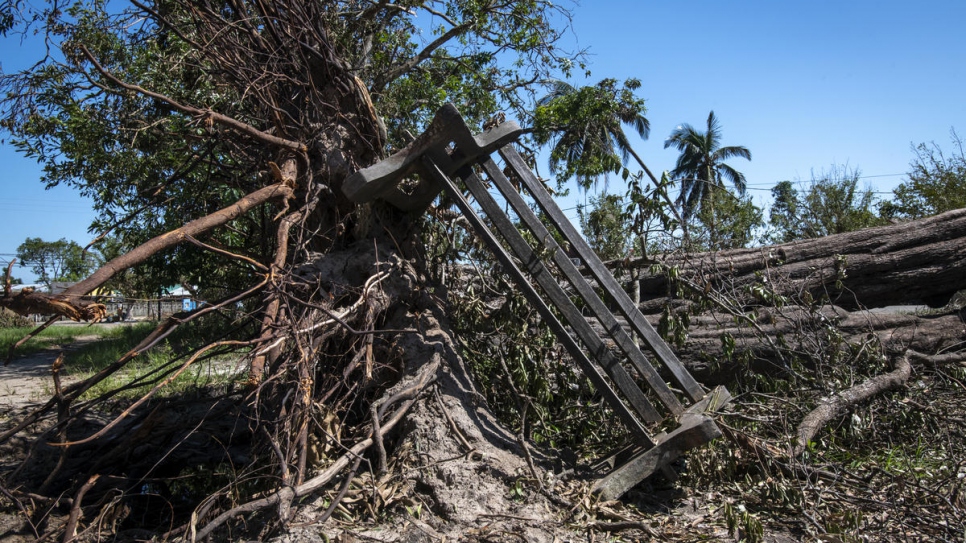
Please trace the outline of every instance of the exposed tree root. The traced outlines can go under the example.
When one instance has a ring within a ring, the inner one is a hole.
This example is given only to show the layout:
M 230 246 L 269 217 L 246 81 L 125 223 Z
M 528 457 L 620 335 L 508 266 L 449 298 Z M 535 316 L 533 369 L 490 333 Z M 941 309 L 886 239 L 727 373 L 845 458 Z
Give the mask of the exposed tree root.
M 75 540 L 78 523 L 80 519 L 82 502 L 84 497 L 91 489 L 101 476 L 96 474 L 91 476 L 88 480 L 79 490 L 72 504 L 62 539 L 63 543 L 68 543 Z
M 644 532 L 650 537 L 656 539 L 666 539 L 659 536 L 647 523 L 638 521 L 629 521 L 603 522 L 593 522 L 587 525 L 588 530 L 593 530 L 614 533 L 629 530 L 638 530 Z
M 304 497 L 327 485 L 330 481 L 353 462 L 357 463 L 362 454 L 376 442 L 376 434 L 381 438 L 395 427 L 402 420 L 421 392 L 435 380 L 441 364 L 438 356 L 434 361 L 424 366 L 412 380 L 380 402 L 379 416 L 381 417 L 390 406 L 402 401 L 400 407 L 384 422 L 379 425 L 379 433 L 372 431 L 369 436 L 351 447 L 348 452 L 330 465 L 321 473 L 296 487 L 284 487 L 269 496 L 240 505 L 222 513 L 198 530 L 192 525 L 191 530 L 191 540 L 202 539 L 236 516 L 273 506 L 278 505 L 283 522 L 289 519 L 292 502 L 297 498 Z M 334 508 L 339 503 L 335 501 L 329 507 Z
M 876 395 L 899 387 L 905 384 L 911 375 L 911 368 L 908 352 L 894 359 L 895 367 L 894 371 L 871 378 L 859 384 L 825 399 L 804 418 L 797 428 L 796 436 L 791 451 L 791 456 L 798 456 L 807 449 L 808 444 L 827 423 L 840 415 L 849 408 Z

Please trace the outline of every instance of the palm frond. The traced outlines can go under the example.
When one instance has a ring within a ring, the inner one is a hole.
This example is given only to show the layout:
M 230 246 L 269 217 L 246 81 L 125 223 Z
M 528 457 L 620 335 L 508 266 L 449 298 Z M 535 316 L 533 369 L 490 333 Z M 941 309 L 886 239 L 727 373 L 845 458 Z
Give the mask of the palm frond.
M 732 158 L 744 158 L 750 161 L 751 159 L 751 154 L 749 150 L 742 146 L 728 146 L 719 148 L 713 155 L 719 160 L 726 160 Z
M 707 121 L 707 131 L 705 134 L 707 142 L 707 148 L 709 152 L 712 152 L 720 146 L 721 132 L 720 124 L 714 113 L 713 109 L 709 114 Z
M 611 133 L 612 142 L 618 151 L 620 151 L 622 160 L 625 164 L 630 161 L 630 155 L 631 145 L 625 133 L 621 130 L 616 131 Z
M 744 174 L 739 172 L 729 165 L 723 163 L 719 165 L 719 176 L 728 179 L 735 188 L 739 195 L 744 195 L 746 190 L 746 180 Z
M 577 89 L 565 81 L 554 79 L 543 81 L 549 88 L 548 93 L 537 100 L 536 105 L 538 106 L 545 106 L 555 99 L 574 93 Z
M 629 120 L 624 120 L 625 124 L 629 124 L 640 137 L 645 140 L 649 139 L 650 129 L 650 124 L 648 119 L 641 115 L 635 115 Z

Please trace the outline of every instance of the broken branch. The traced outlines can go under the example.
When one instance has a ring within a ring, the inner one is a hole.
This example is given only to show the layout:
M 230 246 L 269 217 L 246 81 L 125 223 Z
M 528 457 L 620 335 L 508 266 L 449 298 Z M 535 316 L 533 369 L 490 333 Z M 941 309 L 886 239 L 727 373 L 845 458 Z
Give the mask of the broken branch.
M 804 452 L 808 444 L 823 427 L 850 407 L 877 394 L 900 387 L 908 380 L 911 374 L 911 367 L 908 352 L 896 358 L 894 371 L 874 377 L 825 399 L 804 418 L 798 427 L 795 442 L 790 456 L 795 457 Z

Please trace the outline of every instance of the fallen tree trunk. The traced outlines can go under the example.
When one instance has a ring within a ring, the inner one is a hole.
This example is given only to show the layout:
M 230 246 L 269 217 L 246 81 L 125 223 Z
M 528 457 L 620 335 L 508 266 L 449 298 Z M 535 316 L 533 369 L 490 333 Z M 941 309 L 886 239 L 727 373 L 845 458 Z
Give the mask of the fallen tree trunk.
M 672 254 L 657 261 L 652 259 L 629 262 L 627 266 L 645 269 L 655 264 L 675 268 L 699 285 L 707 285 L 717 290 L 729 290 L 749 296 L 751 287 L 764 281 L 779 294 L 795 294 L 808 292 L 815 300 L 827 295 L 835 304 L 849 309 L 907 304 L 943 305 L 958 291 L 966 288 L 966 208 L 917 221 L 765 247 L 686 255 Z M 641 276 L 642 307 L 651 312 L 662 311 L 671 290 L 666 273 L 652 273 Z
M 818 354 L 826 345 L 808 344 L 826 336 L 820 329 L 834 330 L 845 344 L 859 345 L 874 340 L 886 352 L 902 352 L 910 349 L 919 352 L 939 352 L 953 348 L 965 339 L 966 333 L 960 312 L 951 310 L 941 314 L 920 314 L 910 311 L 849 311 L 830 305 L 813 312 L 798 306 L 787 306 L 779 309 L 769 308 L 747 313 L 736 319 L 735 314 L 717 310 L 690 316 L 685 342 L 675 347 L 675 352 L 699 381 L 709 386 L 728 383 L 731 375 L 723 339 L 727 336 L 733 360 L 750 353 L 753 360 L 769 361 L 756 370 L 767 371 L 767 365 L 778 363 L 789 353 L 796 353 L 807 358 L 809 352 Z M 660 327 L 661 315 L 651 315 L 647 317 L 653 326 Z M 591 324 L 603 334 L 600 324 L 592 320 Z M 784 338 L 780 348 L 777 338 Z
M 769 345 L 761 340 L 762 331 L 769 338 L 790 338 L 821 325 L 835 329 L 846 342 L 857 344 L 869 339 L 871 334 L 887 351 L 898 352 L 910 349 L 923 352 L 935 352 L 949 348 L 964 339 L 963 320 L 956 311 L 941 315 L 920 315 L 912 312 L 894 313 L 857 311 L 849 312 L 839 308 L 829 307 L 813 313 L 798 307 L 758 312 L 756 317 L 758 328 L 736 323 L 732 315 L 718 312 L 691 317 L 687 340 L 679 352 L 679 356 L 695 361 L 706 358 L 720 358 L 722 346 L 722 335 L 727 334 L 734 342 L 736 352 L 754 351 L 760 357 L 771 358 L 774 354 Z M 658 319 L 652 316 L 652 321 L 657 323 Z
M 24 316 L 31 314 L 54 315 L 66 317 L 74 321 L 87 321 L 94 322 L 102 320 L 106 315 L 105 305 L 93 303 L 89 304 L 53 297 L 49 294 L 26 288 L 15 294 L 9 291 L 4 295 L 0 297 L 0 306 Z

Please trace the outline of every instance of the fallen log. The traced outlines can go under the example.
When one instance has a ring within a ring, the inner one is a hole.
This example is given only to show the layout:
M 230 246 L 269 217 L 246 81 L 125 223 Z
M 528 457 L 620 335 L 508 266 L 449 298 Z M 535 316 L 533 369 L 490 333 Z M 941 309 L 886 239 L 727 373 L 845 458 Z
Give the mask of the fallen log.
M 742 360 L 749 353 L 753 370 L 768 373 L 787 365 L 783 362 L 790 354 L 801 360 L 813 358 L 817 361 L 828 346 L 822 339 L 827 336 L 823 330 L 839 335 L 843 345 L 874 344 L 885 352 L 903 352 L 907 350 L 922 352 L 940 352 L 952 349 L 966 340 L 966 328 L 961 311 L 951 309 L 942 313 L 915 311 L 910 309 L 849 311 L 835 306 L 826 306 L 814 310 L 794 305 L 780 308 L 762 308 L 742 314 L 742 318 L 736 319 L 734 315 L 720 310 L 704 312 L 690 316 L 684 342 L 674 346 L 675 353 L 695 377 L 708 386 L 730 383 L 734 366 L 730 361 Z M 649 322 L 656 328 L 660 327 L 661 315 L 647 315 Z M 603 327 L 594 319 L 587 319 L 598 333 L 604 333 Z M 726 353 L 724 337 L 728 338 L 730 353 Z
M 959 209 L 921 220 L 771 246 L 706 253 L 686 254 L 672 253 L 661 258 L 611 263 L 646 270 L 657 264 L 665 269 L 673 267 L 699 285 L 748 295 L 752 286 L 765 282 L 779 294 L 798 294 L 808 292 L 815 300 L 826 296 L 837 305 L 850 309 L 910 304 L 943 305 L 958 291 L 966 288 L 966 209 Z M 642 307 L 651 312 L 659 312 L 672 296 L 666 273 L 644 273 L 640 280 Z
M 68 318 L 74 321 L 85 321 L 96 322 L 102 320 L 106 315 L 106 309 L 104 305 L 90 302 L 78 301 L 56 297 L 29 288 L 25 288 L 16 293 L 9 292 L 0 297 L 0 306 L 24 316 L 31 314 L 56 315 Z
M 835 307 L 823 308 L 820 312 L 810 313 L 799 306 L 780 310 L 760 311 L 755 317 L 761 330 L 769 337 L 792 337 L 806 327 L 813 328 L 823 323 L 836 329 L 846 342 L 859 343 L 873 334 L 883 347 L 891 351 L 901 352 L 907 348 L 923 352 L 934 352 L 948 348 L 966 339 L 966 328 L 958 311 L 940 315 L 918 314 L 912 311 L 891 313 L 858 311 L 851 312 Z M 730 315 L 722 313 L 708 313 L 691 317 L 687 340 L 682 347 L 683 355 L 705 352 L 713 355 L 720 350 L 722 334 L 728 334 L 734 339 L 736 351 L 754 350 L 762 353 L 768 346 L 762 344 L 759 331 L 751 327 L 737 324 Z

